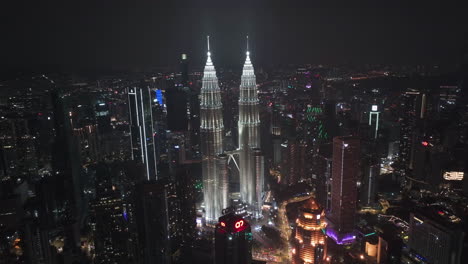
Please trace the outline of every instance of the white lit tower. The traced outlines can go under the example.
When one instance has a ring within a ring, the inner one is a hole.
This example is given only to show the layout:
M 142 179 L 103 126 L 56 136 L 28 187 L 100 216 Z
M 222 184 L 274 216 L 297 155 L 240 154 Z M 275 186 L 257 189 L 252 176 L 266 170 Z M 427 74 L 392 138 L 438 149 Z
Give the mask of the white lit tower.
M 239 149 L 240 171 L 240 189 L 241 199 L 249 205 L 255 217 L 259 217 L 261 211 L 263 187 L 263 175 L 264 171 L 263 162 L 263 156 L 259 154 L 260 142 L 260 130 L 259 107 L 259 101 L 257 92 L 256 79 L 253 66 L 249 57 L 250 53 L 248 49 L 248 36 L 247 38 L 247 45 L 246 60 L 244 65 L 241 79 L 239 103 L 239 119 L 238 123 L 239 135 Z
M 147 87 L 140 88 L 136 87 L 132 88 L 127 88 L 129 111 L 130 134 L 132 153 L 132 160 L 141 161 L 145 169 L 145 179 L 149 181 L 158 179 L 156 156 L 154 134 L 154 128 L 151 104 L 151 90 Z
M 202 157 L 203 190 L 204 194 L 205 216 L 207 222 L 212 223 L 218 220 L 224 208 L 228 207 L 227 202 L 227 180 L 222 178 L 227 177 L 226 173 L 218 168 L 219 163 L 219 157 L 223 152 L 223 137 L 224 129 L 222 111 L 221 93 L 215 69 L 211 59 L 211 55 L 209 47 L 209 36 L 207 36 L 208 44 L 207 61 L 204 69 L 204 73 L 202 81 L 200 111 L 201 123 L 200 130 Z

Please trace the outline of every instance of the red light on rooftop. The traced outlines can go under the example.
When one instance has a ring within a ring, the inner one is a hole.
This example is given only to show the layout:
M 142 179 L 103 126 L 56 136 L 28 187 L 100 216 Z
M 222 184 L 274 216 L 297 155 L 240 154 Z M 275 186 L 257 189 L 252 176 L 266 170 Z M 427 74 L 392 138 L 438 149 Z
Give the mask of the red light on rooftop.
M 244 224 L 244 220 L 240 220 L 235 223 L 235 228 L 237 229 L 241 228 Z
M 423 146 L 427 146 L 430 144 L 426 141 L 423 141 L 422 144 Z

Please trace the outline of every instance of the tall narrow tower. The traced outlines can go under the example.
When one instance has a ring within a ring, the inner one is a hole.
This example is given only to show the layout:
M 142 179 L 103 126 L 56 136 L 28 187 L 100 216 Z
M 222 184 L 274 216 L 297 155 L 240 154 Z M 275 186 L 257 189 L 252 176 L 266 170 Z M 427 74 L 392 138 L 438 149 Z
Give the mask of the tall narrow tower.
M 250 53 L 248 49 L 248 36 L 247 38 L 247 45 L 246 60 L 244 65 L 241 79 L 239 103 L 239 119 L 238 123 L 239 135 L 240 180 L 240 187 L 241 199 L 252 207 L 255 214 L 258 214 L 262 205 L 261 198 L 263 190 L 263 170 L 254 170 L 258 166 L 254 163 L 261 160 L 258 157 L 258 149 L 256 154 L 257 158 L 253 158 L 252 150 L 260 148 L 260 130 L 259 107 L 259 103 L 256 84 L 256 79 L 253 66 L 249 57 Z
M 333 142 L 332 177 L 331 190 L 331 208 L 330 213 L 327 217 L 328 221 L 327 231 L 327 235 L 333 239 L 338 244 L 346 244 L 354 242 L 356 237 L 354 233 L 357 198 L 357 183 L 360 167 L 359 163 L 360 159 L 360 139 L 352 136 L 345 136 L 343 137 L 334 137 Z
M 204 69 L 204 73 L 202 81 L 200 111 L 201 121 L 200 130 L 202 157 L 202 169 L 204 194 L 205 216 L 207 222 L 215 222 L 221 214 L 223 208 L 227 207 L 227 200 L 222 198 L 227 196 L 227 186 L 220 186 L 226 183 L 221 179 L 217 164 L 218 156 L 223 153 L 223 134 L 224 128 L 223 121 L 221 96 L 215 69 L 211 59 L 211 55 L 209 47 L 209 36 L 207 37 L 208 43 L 207 61 Z
M 148 181 L 158 179 L 157 170 L 156 153 L 155 149 L 153 117 L 151 106 L 151 92 L 148 87 L 142 88 L 135 87 L 127 89 L 129 108 L 131 145 L 132 151 L 132 159 L 134 160 L 141 161 L 145 168 L 145 179 Z

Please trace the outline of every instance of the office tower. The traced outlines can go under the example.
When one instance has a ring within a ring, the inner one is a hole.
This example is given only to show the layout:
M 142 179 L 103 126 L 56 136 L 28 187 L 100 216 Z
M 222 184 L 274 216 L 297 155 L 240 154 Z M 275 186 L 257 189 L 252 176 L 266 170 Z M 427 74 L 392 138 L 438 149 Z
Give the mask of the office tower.
M 379 121 L 380 113 L 378 110 L 378 105 L 372 105 L 371 110 L 369 113 L 369 125 L 372 129 L 372 137 L 373 139 L 377 139 L 379 128 Z
M 181 54 L 180 69 L 181 73 L 180 82 L 181 83 L 183 87 L 189 87 L 189 76 L 188 63 L 188 59 L 187 54 Z
M 170 238 L 168 204 L 168 192 L 163 182 L 143 182 L 136 186 L 135 202 L 136 208 L 136 216 L 138 232 L 138 238 L 139 242 L 138 253 L 139 263 L 149 264 L 158 263 L 165 264 L 170 263 Z
M 54 122 L 56 135 L 54 145 L 53 143 L 52 164 L 54 173 L 49 185 L 50 189 L 44 195 L 49 199 L 46 203 L 51 203 L 48 209 L 64 212 L 55 219 L 55 224 L 62 225 L 65 231 L 65 244 L 63 254 L 67 257 L 72 257 L 72 255 L 76 255 L 80 246 L 80 224 L 84 219 L 81 176 L 82 171 L 77 140 L 72 134 L 70 114 L 65 105 L 66 97 L 62 97 L 56 90 L 52 95 L 53 106 L 54 110 Z M 53 211 L 49 211 L 48 214 L 54 214 Z
M 238 125 L 240 172 L 240 188 L 241 200 L 248 204 L 251 208 L 254 217 L 259 217 L 261 213 L 262 197 L 258 197 L 258 195 L 262 196 L 263 192 L 263 182 L 258 182 L 255 175 L 255 164 L 252 164 L 252 149 L 256 148 L 260 148 L 260 130 L 259 107 L 259 102 L 254 69 L 250 59 L 248 48 L 248 41 L 247 44 L 246 60 L 244 64 L 241 79 L 239 102 L 239 118 Z
M 104 101 L 98 101 L 95 106 L 96 120 L 98 128 L 99 133 L 102 134 L 106 134 L 111 132 L 112 130 L 111 122 L 110 118 L 109 107 Z
M 364 162 L 363 167 L 364 173 L 362 174 L 363 178 L 361 182 L 360 191 L 360 202 L 361 206 L 366 207 L 371 207 L 376 205 L 377 201 L 377 191 L 378 177 L 380 174 L 380 167 L 379 160 L 374 157 L 368 157 Z
M 195 168 L 197 164 L 186 164 L 177 168 L 175 177 L 176 179 L 176 192 L 179 203 L 180 212 L 178 212 L 179 219 L 177 228 L 181 238 L 180 244 L 183 246 L 190 243 L 194 237 L 194 233 L 196 232 L 196 212 L 195 203 L 196 199 L 195 188 L 195 180 L 196 170 Z
M 281 123 L 280 114 L 278 110 L 277 109 L 273 109 L 272 113 L 271 122 L 271 134 L 275 137 L 280 137 L 282 133 L 281 132 Z
M 400 173 L 403 176 L 412 177 L 415 163 L 415 156 L 418 155 L 417 150 L 418 145 L 424 140 L 423 136 L 425 129 L 425 124 L 428 116 L 427 113 L 428 105 L 427 95 L 422 91 L 412 89 L 408 89 L 401 97 L 402 107 L 402 111 L 400 121 L 400 147 L 399 145 L 400 152 L 399 159 L 401 164 Z
M 307 145 L 305 142 L 294 137 L 290 137 L 287 142 L 284 146 L 282 155 L 283 161 L 282 167 L 283 171 L 283 183 L 289 185 L 297 184 L 301 179 L 306 179 L 306 153 Z
M 187 115 L 187 92 L 180 86 L 175 86 L 167 89 L 166 92 L 167 117 L 167 128 L 172 131 L 186 131 L 188 122 Z
M 126 263 L 129 261 L 128 256 L 129 250 L 128 245 L 130 237 L 128 231 L 128 215 L 123 205 L 122 197 L 119 190 L 112 183 L 112 178 L 109 166 L 103 163 L 99 163 L 96 167 L 96 176 L 95 180 L 96 198 L 91 203 L 91 215 L 94 224 L 93 228 L 95 252 L 95 263 L 102 263 L 110 262 L 115 263 Z
M 318 152 L 314 155 L 312 160 L 313 164 L 312 168 L 313 168 L 312 172 L 316 179 L 316 200 L 320 206 L 321 206 L 327 211 L 329 211 L 331 206 L 331 182 L 332 160 L 332 144 L 330 143 L 319 145 Z
M 230 213 L 219 218 L 219 222 L 216 224 L 215 237 L 215 264 L 247 264 L 252 262 L 252 236 L 250 224 L 241 217 Z
M 219 87 L 215 69 L 211 59 L 211 53 L 209 47 L 209 36 L 208 39 L 208 45 L 207 60 L 202 81 L 200 111 L 201 121 L 200 132 L 202 159 L 203 188 L 204 196 L 205 216 L 206 222 L 214 222 L 221 214 L 221 210 L 229 206 L 223 203 L 222 198 L 226 195 L 220 192 L 228 189 L 226 186 L 221 186 L 220 177 L 217 164 L 217 156 L 223 153 L 223 138 L 224 128 L 222 112 L 221 92 Z
M 188 128 L 188 121 L 190 110 L 190 106 L 187 98 L 189 94 L 188 67 L 187 54 L 182 54 L 180 63 L 180 67 L 181 75 L 179 81 L 174 85 L 166 89 L 167 120 L 167 128 L 172 131 L 186 131 Z
M 457 224 L 453 223 L 453 218 L 442 210 L 431 208 L 424 208 L 423 210 L 411 213 L 410 218 L 409 237 L 408 246 L 410 250 L 409 256 L 425 263 L 442 264 L 456 264 L 461 263 L 460 260 L 463 249 L 463 239 L 465 235 L 461 226 Z
M 4 174 L 4 179 L 10 178 L 13 180 L 19 180 L 21 181 L 28 178 L 36 173 L 38 160 L 36 155 L 35 138 L 31 132 L 30 126 L 28 120 L 20 114 L 10 114 L 9 118 L 2 118 L 0 121 L 0 144 L 1 148 L 0 159 L 0 168 L 2 168 L 0 175 Z
M 282 157 L 281 154 L 282 153 L 281 148 L 282 141 L 281 136 L 281 122 L 279 110 L 278 110 L 274 107 L 273 107 L 271 115 L 271 132 L 270 130 L 273 140 L 273 164 L 277 166 L 281 164 Z
M 125 213 L 122 200 L 119 192 L 115 190 L 111 190 L 106 194 L 96 198 L 91 205 L 93 218 L 94 216 L 95 226 L 93 232 L 94 233 L 95 259 L 96 263 L 105 263 L 109 262 L 116 263 L 128 263 L 128 242 L 129 236 L 127 226 L 128 217 Z
M 354 242 L 355 236 L 353 233 L 354 229 L 357 197 L 357 184 L 360 167 L 360 142 L 358 138 L 349 136 L 343 137 L 334 137 L 333 142 L 332 180 L 331 189 L 331 207 L 330 214 L 326 216 L 328 221 L 327 234 L 338 244 L 344 244 Z
M 276 165 L 276 166 L 281 164 L 282 156 L 282 146 L 281 148 L 282 140 L 279 138 L 274 138 L 273 141 L 273 164 Z
M 145 168 L 145 179 L 149 181 L 157 179 L 157 165 L 155 147 L 153 117 L 151 103 L 151 92 L 148 87 L 142 88 L 133 87 L 135 88 L 127 88 L 128 98 L 130 131 L 132 154 L 132 159 L 141 162 Z
M 299 214 L 296 220 L 296 227 L 293 245 L 293 264 L 303 264 L 307 263 L 314 264 L 320 264 L 324 263 L 324 259 L 326 256 L 326 237 L 322 230 L 326 229 L 325 212 L 312 198 L 305 202 L 303 206 L 299 210 Z

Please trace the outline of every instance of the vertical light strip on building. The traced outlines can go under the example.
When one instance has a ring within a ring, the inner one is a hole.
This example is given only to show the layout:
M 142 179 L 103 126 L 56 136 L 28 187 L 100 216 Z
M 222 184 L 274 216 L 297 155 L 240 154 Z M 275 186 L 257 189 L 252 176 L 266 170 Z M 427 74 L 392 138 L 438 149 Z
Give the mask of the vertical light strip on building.
M 130 134 L 130 140 L 132 151 L 131 155 L 133 160 L 139 160 L 145 167 L 145 180 L 149 181 L 157 178 L 157 166 L 155 153 L 153 124 L 152 113 L 150 92 L 147 99 L 144 89 L 150 89 L 148 88 L 139 88 L 135 87 L 127 89 L 129 108 Z

